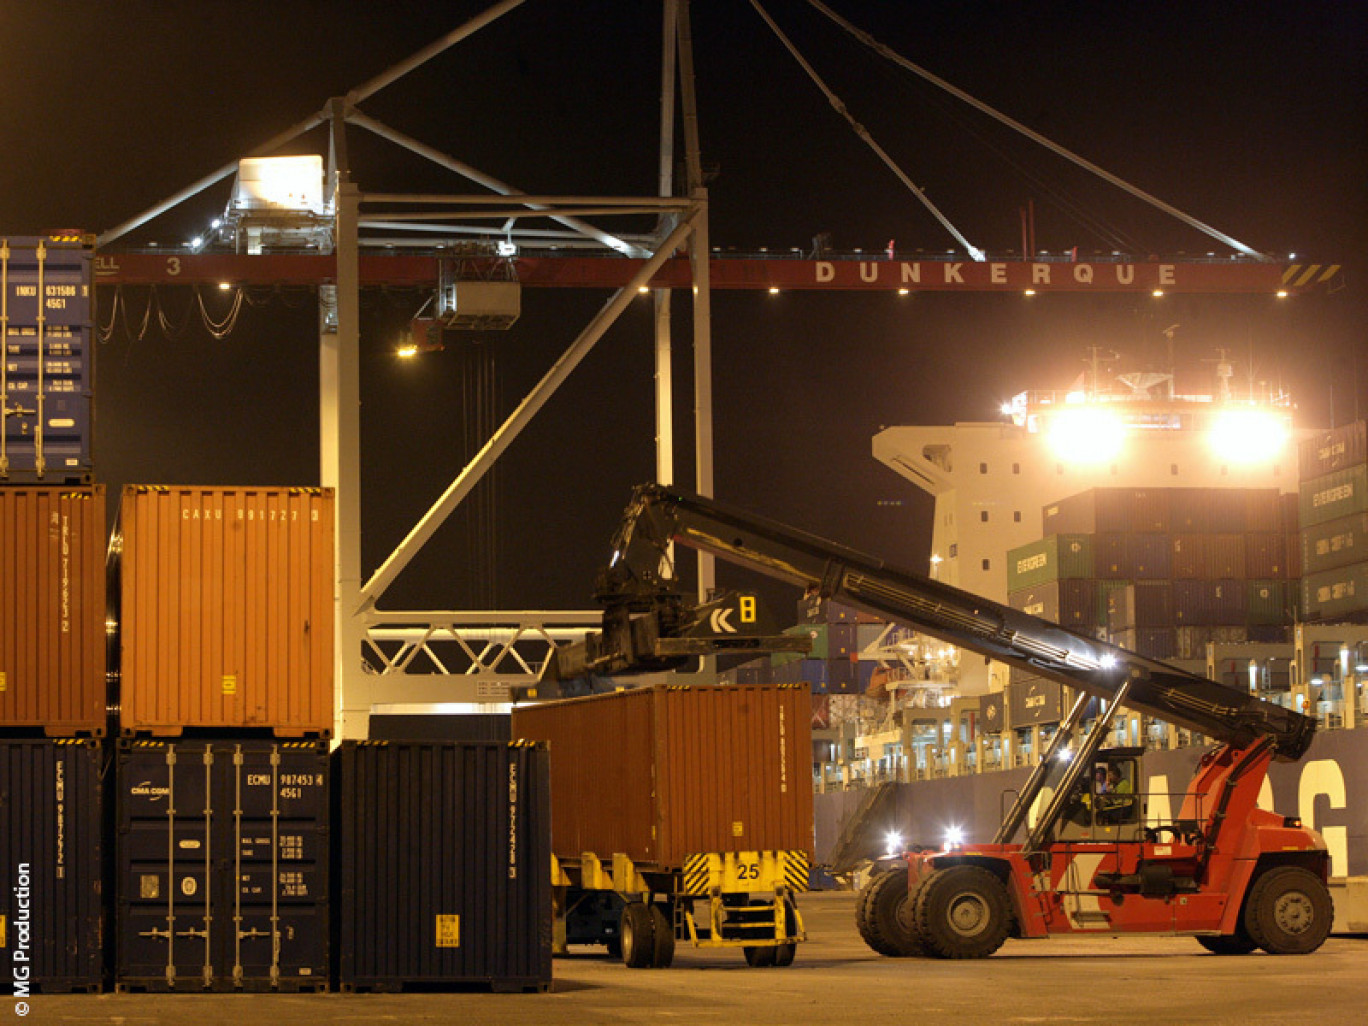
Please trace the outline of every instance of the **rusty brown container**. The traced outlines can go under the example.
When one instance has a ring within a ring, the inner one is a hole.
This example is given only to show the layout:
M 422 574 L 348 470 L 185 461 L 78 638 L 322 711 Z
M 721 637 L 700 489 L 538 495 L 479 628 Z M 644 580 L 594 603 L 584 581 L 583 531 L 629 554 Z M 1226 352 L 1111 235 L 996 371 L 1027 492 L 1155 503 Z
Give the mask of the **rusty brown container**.
M 185 728 L 262 729 L 281 737 L 330 736 L 333 724 L 333 493 L 329 489 L 129 486 L 123 491 L 118 524 L 111 546 L 119 607 L 111 613 L 119 632 L 119 705 L 121 733 L 175 736 Z
M 811 698 L 807 685 L 760 687 L 726 686 L 653 687 L 514 708 L 513 737 L 550 743 L 552 849 L 559 858 L 576 860 L 586 851 L 606 859 L 617 853 L 665 870 L 681 869 L 688 855 L 712 852 L 785 850 L 812 853 L 814 835 L 811 772 Z
M 0 728 L 30 728 L 53 736 L 104 735 L 106 719 L 105 582 L 105 492 L 102 486 L 60 488 L 8 486 L 0 488 Z

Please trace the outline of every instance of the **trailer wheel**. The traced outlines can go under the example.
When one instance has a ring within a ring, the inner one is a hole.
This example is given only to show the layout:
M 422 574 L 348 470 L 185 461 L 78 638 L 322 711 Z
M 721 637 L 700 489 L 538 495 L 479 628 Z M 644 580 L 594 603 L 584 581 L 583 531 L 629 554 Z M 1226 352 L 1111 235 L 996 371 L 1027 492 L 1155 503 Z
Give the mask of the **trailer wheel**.
M 1268 870 L 1256 879 L 1250 890 L 1244 914 L 1244 926 L 1250 938 L 1261 948 L 1271 954 L 1307 954 L 1319 948 L 1329 934 L 1333 919 L 1333 903 L 1325 884 L 1316 875 L 1301 867 L 1285 866 Z
M 621 916 L 620 939 L 623 961 L 628 968 L 645 968 L 651 966 L 655 952 L 655 945 L 653 920 L 648 906 L 639 900 L 625 904 Z
M 796 957 L 797 945 L 795 942 L 787 942 L 777 946 L 774 950 L 774 965 L 781 967 L 787 967 L 792 965 Z
M 920 954 L 921 950 L 917 938 L 905 929 L 899 917 L 899 911 L 909 899 L 908 868 L 904 865 L 877 876 L 862 892 L 857 907 L 857 928 L 866 944 L 877 953 L 890 957 L 906 957 Z
M 654 940 L 651 967 L 658 968 L 667 968 L 671 965 L 675 951 L 675 937 L 673 924 L 665 909 L 658 905 L 650 905 L 650 914 Z
M 771 945 L 761 946 L 748 946 L 743 946 L 743 954 L 748 965 L 757 968 L 769 967 L 776 964 L 776 946 Z
M 1200 936 L 1196 938 L 1199 944 L 1209 952 L 1219 955 L 1245 955 L 1254 951 L 1258 946 L 1241 927 L 1236 934 L 1217 936 Z
M 988 870 L 973 865 L 957 865 L 934 873 L 923 881 L 916 896 L 915 917 L 921 942 L 928 953 L 944 958 L 979 958 L 989 956 L 1001 946 L 1008 934 L 1011 922 L 1009 897 L 1000 879 Z

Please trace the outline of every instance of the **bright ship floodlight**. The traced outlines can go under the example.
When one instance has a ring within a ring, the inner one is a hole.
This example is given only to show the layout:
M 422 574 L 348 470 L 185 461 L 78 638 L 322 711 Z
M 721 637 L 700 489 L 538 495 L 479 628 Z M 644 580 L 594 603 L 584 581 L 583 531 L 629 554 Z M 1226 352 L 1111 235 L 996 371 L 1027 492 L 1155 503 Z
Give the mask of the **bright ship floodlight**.
M 1291 437 L 1285 418 L 1267 410 L 1255 409 L 1227 409 L 1218 414 L 1211 429 L 1210 442 L 1214 451 L 1222 458 L 1237 463 L 1250 463 L 1273 458 L 1284 449 Z
M 1111 412 L 1092 407 L 1084 406 L 1061 411 L 1053 416 L 1046 430 L 1046 439 L 1057 458 L 1072 463 L 1099 463 L 1115 458 L 1121 451 L 1125 437 L 1125 428 L 1121 419 Z

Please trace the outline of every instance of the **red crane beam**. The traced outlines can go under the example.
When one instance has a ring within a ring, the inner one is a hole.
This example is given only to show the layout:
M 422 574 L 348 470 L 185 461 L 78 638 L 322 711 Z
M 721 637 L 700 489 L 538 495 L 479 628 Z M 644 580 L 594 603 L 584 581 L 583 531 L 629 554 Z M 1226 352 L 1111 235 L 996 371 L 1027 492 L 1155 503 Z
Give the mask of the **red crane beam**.
M 1246 294 L 1302 293 L 1341 286 L 1341 265 L 1242 261 L 1123 260 L 973 261 L 964 260 L 842 257 L 820 260 L 802 258 L 718 255 L 711 262 L 711 285 L 717 289 L 992 292 L 1080 292 Z M 334 257 L 308 254 L 245 255 L 210 253 L 99 253 L 95 259 L 96 284 L 161 285 L 181 284 L 276 285 L 317 285 L 335 282 Z M 617 288 L 626 285 L 642 262 L 632 258 L 585 256 L 522 256 L 512 260 L 518 281 L 530 287 Z M 432 255 L 362 254 L 361 273 L 363 285 L 434 286 L 438 279 L 439 257 Z M 651 284 L 664 288 L 689 288 L 692 283 L 688 261 L 680 257 L 666 263 Z M 497 258 L 459 257 L 463 277 L 500 277 L 506 262 Z

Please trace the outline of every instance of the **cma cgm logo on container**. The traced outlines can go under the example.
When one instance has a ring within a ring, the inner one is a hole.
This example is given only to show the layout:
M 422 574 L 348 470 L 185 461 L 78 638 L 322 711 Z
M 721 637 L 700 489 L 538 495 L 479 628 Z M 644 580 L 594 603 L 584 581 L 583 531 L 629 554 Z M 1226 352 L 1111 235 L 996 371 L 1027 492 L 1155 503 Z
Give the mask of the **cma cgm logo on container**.
M 144 781 L 129 788 L 130 795 L 137 797 L 147 797 L 154 802 L 170 795 L 171 791 L 170 786 L 152 786 L 150 781 Z

